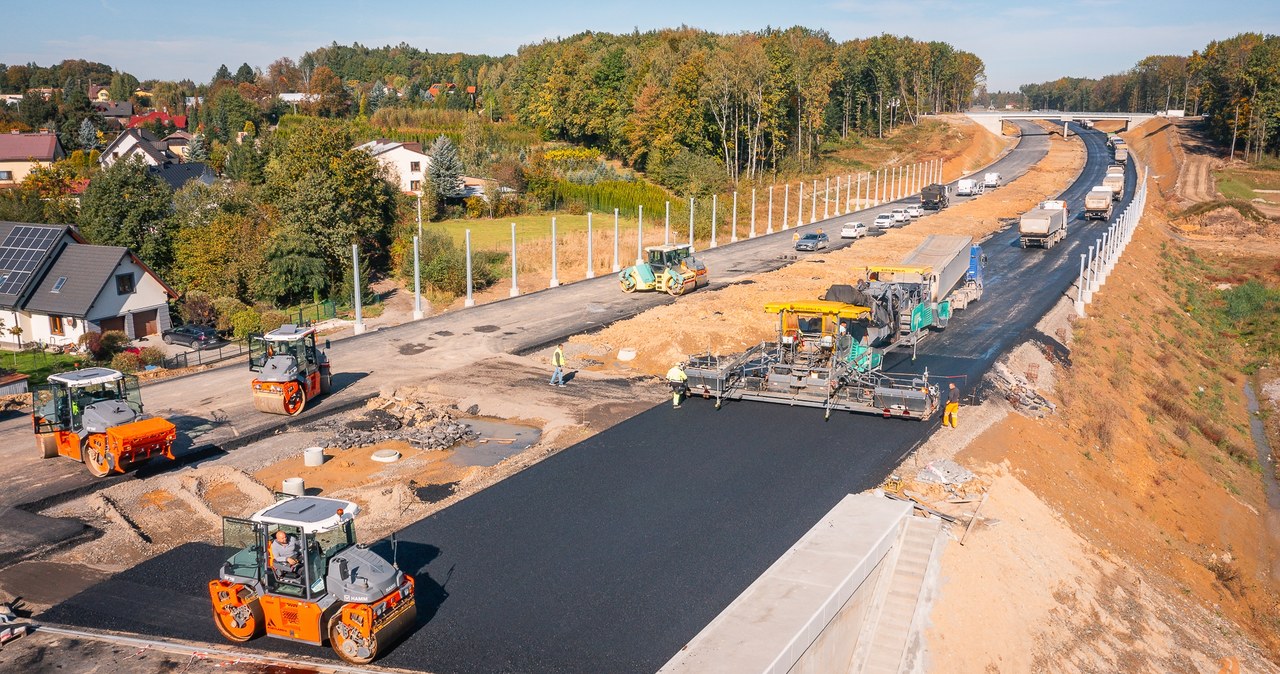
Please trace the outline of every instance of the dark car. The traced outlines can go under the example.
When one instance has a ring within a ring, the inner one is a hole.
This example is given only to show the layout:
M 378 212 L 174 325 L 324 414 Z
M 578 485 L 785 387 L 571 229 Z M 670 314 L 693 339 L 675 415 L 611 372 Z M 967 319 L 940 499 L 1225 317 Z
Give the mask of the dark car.
M 819 232 L 806 234 L 796 241 L 795 246 L 795 251 L 814 251 L 827 247 L 829 243 L 829 238 L 827 234 Z
M 198 350 L 221 342 L 218 333 L 213 327 L 189 324 L 176 327 L 162 332 L 162 340 L 168 344 L 182 344 Z

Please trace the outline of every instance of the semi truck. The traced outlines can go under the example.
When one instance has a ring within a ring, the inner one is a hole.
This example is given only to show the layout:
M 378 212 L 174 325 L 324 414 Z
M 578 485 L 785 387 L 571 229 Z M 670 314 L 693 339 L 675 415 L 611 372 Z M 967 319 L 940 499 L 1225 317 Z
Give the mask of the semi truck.
M 1036 247 L 1051 248 L 1057 243 L 1065 238 L 1067 231 L 1067 212 L 1065 208 L 1043 208 L 1049 202 L 1042 202 L 1041 206 L 1022 215 L 1019 219 L 1020 244 L 1022 248 Z
M 1084 216 L 1086 220 L 1100 219 L 1106 221 L 1110 220 L 1113 210 L 1113 199 L 1114 193 L 1112 187 L 1105 185 L 1094 186 L 1084 197 Z
M 690 356 L 685 369 L 691 394 L 714 399 L 718 409 L 724 400 L 751 400 L 823 408 L 829 418 L 832 409 L 922 420 L 930 417 L 938 408 L 939 390 L 925 374 L 882 372 L 883 355 L 896 348 L 913 347 L 933 330 L 946 328 L 953 312 L 982 297 L 985 260 L 981 247 L 968 236 L 932 235 L 896 266 L 868 267 L 855 285 L 832 285 L 820 299 L 769 303 L 765 311 L 778 316 L 776 341 L 764 342 L 742 353 L 726 356 L 703 354 Z
M 940 210 L 949 206 L 949 198 L 950 194 L 949 189 L 946 185 L 938 184 L 930 184 L 921 189 L 921 205 L 924 210 Z
M 956 196 L 975 196 L 981 194 L 983 190 L 981 183 L 974 179 L 963 178 L 957 181 L 956 192 Z
M 1117 201 L 1122 198 L 1125 186 L 1125 174 L 1124 167 L 1119 165 L 1113 165 L 1108 168 L 1102 184 L 1112 190 L 1112 200 Z

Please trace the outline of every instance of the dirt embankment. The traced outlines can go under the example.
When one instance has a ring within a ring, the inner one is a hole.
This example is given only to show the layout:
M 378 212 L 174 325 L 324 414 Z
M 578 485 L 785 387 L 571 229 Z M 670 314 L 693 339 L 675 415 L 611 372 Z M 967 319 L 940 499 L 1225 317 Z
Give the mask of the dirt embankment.
M 988 515 L 1001 523 L 943 554 L 943 595 L 936 605 L 928 644 L 936 671 L 1219 671 L 1278 671 L 1280 611 L 1280 547 L 1250 440 L 1238 349 L 1187 309 L 1186 286 L 1209 283 L 1199 260 L 1170 236 L 1171 184 L 1163 173 L 1176 177 L 1181 155 L 1158 119 L 1127 134 L 1136 152 L 1160 179 L 1151 186 L 1147 214 L 1131 245 L 1083 320 L 1072 322 L 1070 360 L 1049 365 L 1058 384 L 1049 392 L 1061 413 L 1040 421 L 1013 414 L 991 427 L 956 457 L 991 483 Z
M 803 257 L 792 265 L 712 293 L 698 292 L 680 298 L 677 302 L 644 312 L 640 316 L 613 324 L 598 333 L 575 336 L 570 340 L 604 363 L 594 369 L 628 368 L 634 372 L 660 375 L 689 354 L 707 352 L 726 354 L 737 352 L 774 336 L 775 324 L 762 308 L 766 302 L 816 298 L 834 283 L 852 283 L 858 271 L 869 265 L 898 263 L 929 234 L 964 234 L 980 239 L 1001 228 L 1000 218 L 1014 217 L 1070 184 L 1083 165 L 1085 153 L 1079 140 L 1054 138 L 1048 157 L 1020 179 L 983 196 L 924 217 L 906 228 L 890 230 L 882 236 L 865 238 L 852 246 L 826 254 Z M 638 357 L 626 365 L 615 361 L 619 348 L 636 348 Z M 712 276 L 723 275 L 724 271 L 711 269 Z

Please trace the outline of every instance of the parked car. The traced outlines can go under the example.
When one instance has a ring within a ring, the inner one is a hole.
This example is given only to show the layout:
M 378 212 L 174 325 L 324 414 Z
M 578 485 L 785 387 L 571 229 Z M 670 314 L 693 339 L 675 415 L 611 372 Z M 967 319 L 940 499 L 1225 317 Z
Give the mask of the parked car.
M 924 210 L 922 206 L 918 204 L 912 204 L 905 207 L 906 214 L 912 218 L 920 217 L 924 215 Z
M 162 340 L 167 344 L 182 344 L 194 349 L 199 350 L 221 342 L 216 330 L 208 326 L 189 324 L 169 329 L 162 332 Z
M 843 239 L 856 239 L 865 236 L 867 232 L 867 226 L 860 222 L 847 222 L 841 227 L 840 237 Z
M 892 215 L 888 213 L 882 213 L 877 216 L 873 222 L 873 226 L 879 229 L 887 229 L 893 227 L 895 223 Z
M 827 247 L 829 243 L 829 238 L 827 234 L 821 232 L 805 234 L 795 242 L 795 251 L 814 251 Z
M 895 223 L 905 223 L 909 222 L 911 218 L 907 213 L 905 208 L 896 208 L 891 211 L 891 215 Z

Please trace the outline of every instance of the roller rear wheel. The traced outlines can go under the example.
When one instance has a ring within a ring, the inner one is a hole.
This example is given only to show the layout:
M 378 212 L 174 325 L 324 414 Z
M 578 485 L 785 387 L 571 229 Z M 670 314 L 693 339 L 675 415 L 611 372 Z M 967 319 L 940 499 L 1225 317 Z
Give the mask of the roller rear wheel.
M 83 450 L 83 460 L 90 473 L 96 477 L 106 477 L 111 471 L 111 465 L 104 435 L 94 434 L 87 437 L 86 446 Z
M 262 610 L 259 602 L 254 601 L 248 604 L 234 607 L 220 611 L 215 607 L 213 611 L 215 625 L 224 638 L 234 643 L 243 643 L 262 635 L 264 623 Z
M 338 656 L 351 664 L 360 665 L 369 664 L 416 624 L 416 603 L 397 615 L 388 623 L 381 626 L 366 639 L 342 623 L 340 611 L 330 619 L 327 630 L 331 646 Z

